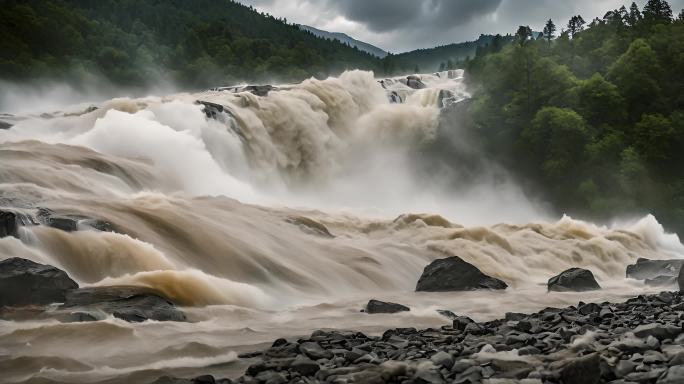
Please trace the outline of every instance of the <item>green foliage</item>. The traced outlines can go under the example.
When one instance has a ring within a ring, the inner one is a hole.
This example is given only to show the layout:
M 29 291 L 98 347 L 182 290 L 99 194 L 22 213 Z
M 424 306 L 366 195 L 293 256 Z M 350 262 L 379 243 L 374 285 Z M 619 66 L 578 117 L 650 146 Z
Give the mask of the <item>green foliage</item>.
M 543 32 L 544 39 L 545 37 L 550 44 L 551 40 L 555 38 L 555 34 L 557 30 L 557 28 L 555 24 L 552 20 L 553 19 L 549 19 L 546 23 Z
M 481 35 L 476 41 L 445 45 L 427 49 L 420 49 L 400 54 L 388 56 L 384 61 L 388 61 L 393 73 L 405 73 L 413 69 L 416 65 L 425 71 L 433 71 L 459 68 L 464 61 L 477 55 L 499 50 L 508 42 L 513 38 L 511 36 L 491 35 Z
M 684 86 L 684 21 L 672 21 L 665 1 L 649 1 L 643 16 L 636 5 L 608 12 L 603 20 L 596 20 L 586 29 L 582 30 L 581 18 L 573 17 L 569 24 L 576 29 L 561 34 L 559 38 L 536 41 L 520 39 L 496 52 L 485 52 L 466 63 L 466 79 L 474 92 L 471 106 L 472 132 L 479 137 L 490 156 L 498 160 L 548 196 L 560 212 L 606 219 L 622 214 L 654 213 L 668 228 L 684 234 Z
M 382 72 L 382 60 L 334 40 L 321 39 L 290 24 L 230 0 L 163 1 L 159 0 L 5 0 L 0 11 L 0 78 L 18 81 L 32 79 L 80 77 L 83 72 L 103 76 L 116 84 L 145 86 L 164 80 L 175 81 L 189 87 L 204 87 L 242 81 L 295 81 L 311 76 L 325 77 L 354 67 Z

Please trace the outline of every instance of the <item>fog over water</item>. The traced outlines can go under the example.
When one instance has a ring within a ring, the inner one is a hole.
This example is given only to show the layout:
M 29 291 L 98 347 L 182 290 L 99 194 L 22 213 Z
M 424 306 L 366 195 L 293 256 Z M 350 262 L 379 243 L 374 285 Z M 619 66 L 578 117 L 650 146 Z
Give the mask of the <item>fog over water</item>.
M 583 301 L 616 299 L 655 289 L 624 279 L 625 267 L 641 257 L 656 259 L 683 257 L 684 247 L 651 216 L 607 226 L 551 215 L 542 201 L 528 198 L 505 171 L 481 156 L 452 117 L 468 94 L 459 71 L 420 76 L 427 88 L 416 90 L 406 85 L 406 79 L 375 79 L 372 73 L 351 70 L 336 78 L 283 85 L 263 96 L 227 89 L 141 98 L 123 98 L 65 107 L 50 92 L 40 111 L 16 107 L 0 117 L 13 127 L 0 130 L 0 207 L 34 216 L 39 206 L 63 215 L 82 216 L 111 223 L 115 232 L 98 232 L 84 223 L 73 234 L 42 226 L 22 227 L 21 239 L 0 238 L 0 259 L 22 257 L 62 268 L 81 285 L 137 285 L 155 288 L 182 306 L 191 322 L 131 324 L 112 318 L 100 322 L 64 324 L 53 320 L 22 322 L 0 321 L 0 356 L 10 356 L 0 366 L 8 382 L 25 382 L 45 378 L 66 383 L 148 380 L 163 372 L 188 376 L 208 373 L 235 376 L 244 368 L 235 353 L 254 350 L 278 337 L 305 335 L 318 328 L 349 328 L 374 333 L 392 326 L 439 326 L 447 322 L 435 310 L 446 309 L 481 320 L 499 317 L 508 311 L 529 311 L 551 306 L 576 304 L 580 296 L 574 293 L 546 293 L 545 281 L 555 274 L 574 266 L 590 268 L 605 289 L 581 295 Z M 509 284 L 508 291 L 437 294 L 414 293 L 415 285 L 424 267 L 432 260 L 454 254 Z M 413 310 L 403 314 L 369 316 L 358 311 L 371 297 L 408 304 Z M 434 146 L 447 137 L 451 142 L 448 156 Z M 22 106 L 16 98 L 5 106 Z

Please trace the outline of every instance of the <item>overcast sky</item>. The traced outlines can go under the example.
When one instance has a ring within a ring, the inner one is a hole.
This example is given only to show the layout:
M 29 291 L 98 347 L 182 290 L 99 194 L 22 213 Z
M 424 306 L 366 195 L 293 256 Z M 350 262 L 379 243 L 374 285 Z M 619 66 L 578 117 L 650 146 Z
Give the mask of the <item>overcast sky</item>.
M 595 17 L 602 17 L 606 11 L 618 8 L 624 4 L 628 7 L 632 2 L 616 0 L 238 0 L 278 17 L 286 17 L 288 21 L 308 25 L 332 32 L 343 32 L 357 39 L 370 43 L 394 53 L 475 39 L 481 34 L 512 33 L 521 25 L 530 25 L 534 30 L 541 31 L 545 20 L 552 17 L 560 29 L 572 15 L 579 14 L 588 22 Z M 684 0 L 669 0 L 675 15 L 684 7 Z M 647 0 L 638 0 L 637 4 L 642 9 Z

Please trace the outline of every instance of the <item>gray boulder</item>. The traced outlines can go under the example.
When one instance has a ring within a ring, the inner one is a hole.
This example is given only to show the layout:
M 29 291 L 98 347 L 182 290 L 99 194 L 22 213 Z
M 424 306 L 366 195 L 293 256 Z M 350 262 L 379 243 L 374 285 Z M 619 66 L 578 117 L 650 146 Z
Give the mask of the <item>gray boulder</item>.
M 456 256 L 453 256 L 448 258 L 436 260 L 426 266 L 416 286 L 416 291 L 435 292 L 466 291 L 486 289 L 495 290 L 502 290 L 507 288 L 507 284 L 501 280 L 488 276 L 481 272 L 478 268 Z
M 626 277 L 639 280 L 654 279 L 660 276 L 678 276 L 681 269 L 684 264 L 684 260 L 680 259 L 668 260 L 651 260 L 643 258 L 639 258 L 635 264 L 627 266 L 626 271 Z
M 78 284 L 67 275 L 67 273 L 55 267 L 48 265 L 39 264 L 29 260 L 18 258 L 11 258 L 0 262 L 0 306 L 17 306 L 44 305 L 64 302 L 68 292 L 78 288 Z
M 148 288 L 128 286 L 112 286 L 110 287 L 88 287 L 68 292 L 64 304 L 57 309 L 60 311 L 69 312 L 74 316 L 73 321 L 92 320 L 100 320 L 111 314 L 115 317 L 130 322 L 142 322 L 147 320 L 164 321 L 187 321 L 184 313 L 178 310 L 174 303 L 163 297 L 157 292 Z
M 680 271 L 677 279 L 677 283 L 680 291 L 684 291 L 684 269 L 680 269 Z
M 407 311 L 410 311 L 410 308 L 400 304 L 390 302 L 386 302 L 375 300 L 370 300 L 366 306 L 365 312 L 371 314 L 390 314 Z
M 588 270 L 579 268 L 571 268 L 548 280 L 548 290 L 551 291 L 576 291 L 574 292 L 588 291 L 601 289 L 592 272 Z

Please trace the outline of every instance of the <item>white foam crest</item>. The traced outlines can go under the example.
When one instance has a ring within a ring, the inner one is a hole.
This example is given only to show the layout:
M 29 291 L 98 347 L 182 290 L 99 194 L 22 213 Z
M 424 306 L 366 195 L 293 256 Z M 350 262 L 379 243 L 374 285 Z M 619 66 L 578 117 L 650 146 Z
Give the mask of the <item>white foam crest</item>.
M 175 187 L 193 194 L 206 194 L 215 195 L 224 194 L 245 199 L 254 198 L 254 192 L 251 187 L 224 172 L 210 155 L 202 141 L 191 133 L 176 130 L 158 122 L 152 111 L 143 111 L 131 114 L 110 109 L 103 118 L 97 120 L 92 130 L 71 140 L 75 144 L 84 145 L 104 153 L 131 158 L 151 158 L 157 170 L 165 176 L 161 179 L 171 183 L 162 187 L 173 189 Z M 201 116 L 201 110 L 197 106 L 192 112 Z

